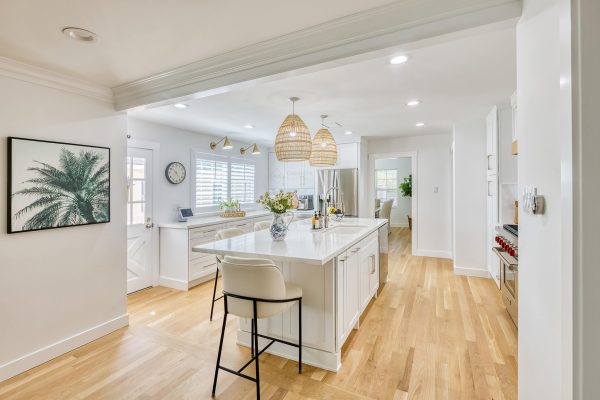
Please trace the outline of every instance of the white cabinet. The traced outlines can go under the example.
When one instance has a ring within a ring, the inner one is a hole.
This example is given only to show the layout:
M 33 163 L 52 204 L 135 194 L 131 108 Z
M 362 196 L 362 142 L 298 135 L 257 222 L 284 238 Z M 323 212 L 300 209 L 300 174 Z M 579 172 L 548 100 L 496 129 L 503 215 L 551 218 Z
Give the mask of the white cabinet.
M 315 177 L 314 168 L 311 168 L 308 161 L 298 162 L 281 162 L 277 160 L 275 153 L 269 153 L 269 189 L 273 191 L 283 190 L 287 190 L 291 191 L 299 189 L 313 189 Z
M 359 143 L 347 143 L 343 144 L 337 144 L 338 154 L 338 159 L 335 168 L 341 169 L 344 168 L 358 168 L 359 162 Z
M 229 228 L 240 228 L 246 233 L 253 232 L 256 221 L 271 220 L 271 216 L 267 215 L 258 217 L 249 217 L 229 222 L 223 222 L 195 228 L 178 228 L 161 227 L 159 231 L 160 262 L 159 266 L 160 272 L 159 282 L 161 286 L 182 290 L 187 290 L 192 287 L 213 278 L 216 271 L 216 255 L 191 251 L 194 246 L 215 241 L 215 236 L 218 230 Z
M 497 286 L 500 287 L 500 266 L 498 257 L 493 253 L 492 248 L 496 245 L 494 240 L 496 235 L 495 228 L 498 223 L 499 214 L 498 185 L 498 179 L 497 175 L 490 175 L 487 179 L 487 233 L 486 231 L 487 257 L 488 269 L 492 277 L 496 282 Z
M 486 145 L 487 167 L 487 175 L 496 175 L 498 167 L 498 158 L 497 154 L 498 150 L 498 112 L 497 107 L 494 107 L 486 117 Z
M 285 164 L 277 160 L 275 153 L 269 152 L 269 190 L 278 190 L 286 188 L 285 176 L 286 176 Z
M 379 286 L 379 277 L 378 236 L 376 232 L 350 248 L 336 259 L 337 265 L 337 298 L 338 320 L 337 324 L 338 334 L 338 343 L 340 347 L 352 330 L 358 327 L 360 316 L 376 293 Z

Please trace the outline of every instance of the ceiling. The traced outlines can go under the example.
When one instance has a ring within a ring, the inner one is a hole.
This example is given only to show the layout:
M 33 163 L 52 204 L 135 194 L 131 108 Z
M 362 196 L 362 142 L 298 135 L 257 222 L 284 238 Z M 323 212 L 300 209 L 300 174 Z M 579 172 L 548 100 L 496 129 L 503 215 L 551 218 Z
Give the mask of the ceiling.
M 110 87 L 129 82 L 219 54 L 382 5 L 395 2 L 390 0 L 349 1 L 345 0 L 304 0 L 300 2 L 293 0 L 164 0 L 158 1 L 136 0 L 0 0 L 0 56 L 13 59 Z M 62 35 L 61 30 L 69 25 L 90 30 L 99 35 L 99 41 L 92 44 L 73 41 Z
M 360 136 L 381 137 L 443 133 L 451 132 L 454 122 L 483 116 L 494 105 L 507 101 L 516 87 L 515 27 L 504 28 L 484 31 L 440 42 L 429 43 L 403 48 L 410 59 L 403 65 L 389 65 L 389 57 L 402 52 L 398 49 L 382 51 L 368 59 L 361 61 L 266 82 L 247 85 L 224 93 L 187 101 L 189 108 L 177 109 L 171 105 L 130 112 L 133 117 L 190 130 L 219 136 L 226 135 L 237 140 L 271 146 L 277 130 L 283 119 L 292 109 L 287 97 L 296 96 L 302 98 L 296 105 L 296 111 L 305 121 L 313 133 L 319 128 L 321 114 L 328 114 L 330 125 L 335 121 L 341 123 L 344 127 L 331 129 L 339 142 Z M 414 98 L 422 100 L 421 104 L 415 107 L 407 107 L 406 102 Z M 425 122 L 425 127 L 415 127 L 416 122 Z M 244 128 L 244 124 L 253 124 L 253 129 Z M 347 130 L 354 132 L 351 136 L 343 134 Z

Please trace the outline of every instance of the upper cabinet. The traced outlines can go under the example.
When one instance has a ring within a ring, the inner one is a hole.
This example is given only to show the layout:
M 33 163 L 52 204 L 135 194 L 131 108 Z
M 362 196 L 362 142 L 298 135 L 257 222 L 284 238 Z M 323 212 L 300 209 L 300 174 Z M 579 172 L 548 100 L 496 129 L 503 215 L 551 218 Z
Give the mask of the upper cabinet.
M 498 110 L 495 106 L 488 114 L 486 117 L 486 145 L 487 167 L 487 175 L 497 175 L 498 169 Z
M 359 168 L 359 143 L 344 143 L 342 144 L 337 144 L 337 150 L 338 154 L 336 166 L 320 168 L 318 169 L 336 169 Z
M 314 181 L 315 177 L 314 173 L 314 169 L 310 166 L 308 161 L 300 162 L 282 162 L 277 160 L 275 153 L 271 152 L 269 154 L 269 190 L 275 191 L 282 190 L 314 189 Z
M 512 134 L 511 153 L 514 155 L 518 155 L 518 143 L 517 114 L 518 110 L 517 105 L 517 94 L 516 92 L 511 96 L 512 126 Z

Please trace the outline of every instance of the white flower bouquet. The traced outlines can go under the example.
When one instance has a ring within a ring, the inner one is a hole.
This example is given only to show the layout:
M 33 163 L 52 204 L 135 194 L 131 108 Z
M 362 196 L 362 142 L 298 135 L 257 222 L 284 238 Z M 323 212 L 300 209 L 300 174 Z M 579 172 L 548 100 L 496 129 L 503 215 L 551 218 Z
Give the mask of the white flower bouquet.
M 297 197 L 291 192 L 286 192 L 280 191 L 273 196 L 266 192 L 257 199 L 257 203 L 262 204 L 273 213 L 282 214 L 293 208 L 297 208 L 297 204 L 295 204 Z

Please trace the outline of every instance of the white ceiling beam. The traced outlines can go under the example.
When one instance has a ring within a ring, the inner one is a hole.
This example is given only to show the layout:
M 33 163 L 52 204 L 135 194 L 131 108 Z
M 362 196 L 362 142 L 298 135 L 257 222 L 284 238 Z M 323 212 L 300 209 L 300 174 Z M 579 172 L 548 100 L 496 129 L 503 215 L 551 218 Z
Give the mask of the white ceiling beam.
M 397 2 L 355 14 L 222 54 L 112 88 L 117 111 L 143 106 L 161 104 L 171 99 L 188 96 L 247 81 L 369 52 L 497 22 L 518 18 L 521 14 L 521 0 L 417 0 Z

